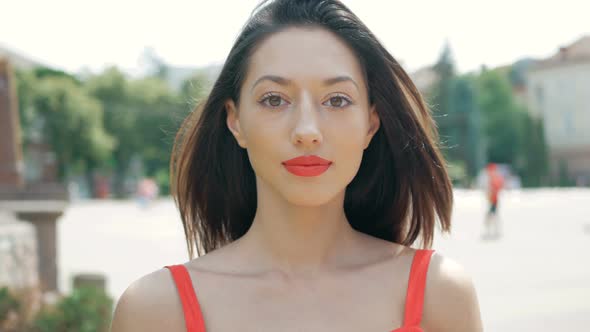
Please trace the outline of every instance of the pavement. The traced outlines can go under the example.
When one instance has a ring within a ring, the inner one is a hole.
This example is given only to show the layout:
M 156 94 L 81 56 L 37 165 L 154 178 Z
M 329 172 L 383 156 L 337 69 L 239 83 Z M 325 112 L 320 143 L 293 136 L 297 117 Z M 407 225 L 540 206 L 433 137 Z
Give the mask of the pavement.
M 503 236 L 496 240 L 482 239 L 483 221 L 487 208 L 482 192 L 467 190 L 456 190 L 452 233 L 435 236 L 434 249 L 460 263 L 472 277 L 477 290 L 485 331 L 499 332 L 590 331 L 590 189 L 542 189 L 504 192 L 500 198 L 499 213 L 503 227 Z M 79 201 L 70 205 L 58 224 L 59 288 L 66 293 L 70 290 L 72 277 L 79 273 L 103 273 L 107 278 L 107 291 L 117 300 L 129 284 L 141 276 L 167 265 L 185 262 L 188 258 L 181 222 L 171 199 L 162 199 L 143 209 L 136 201 Z

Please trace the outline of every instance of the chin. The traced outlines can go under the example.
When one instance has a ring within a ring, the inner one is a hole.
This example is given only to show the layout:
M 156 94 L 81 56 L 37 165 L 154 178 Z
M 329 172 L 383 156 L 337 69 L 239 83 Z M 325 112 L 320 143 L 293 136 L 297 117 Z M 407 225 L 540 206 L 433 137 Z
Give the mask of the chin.
M 314 190 L 306 189 L 308 190 L 287 193 L 283 193 L 285 200 L 291 204 L 296 206 L 307 207 L 317 207 L 325 205 L 331 202 L 339 197 L 339 192 L 323 191 Z

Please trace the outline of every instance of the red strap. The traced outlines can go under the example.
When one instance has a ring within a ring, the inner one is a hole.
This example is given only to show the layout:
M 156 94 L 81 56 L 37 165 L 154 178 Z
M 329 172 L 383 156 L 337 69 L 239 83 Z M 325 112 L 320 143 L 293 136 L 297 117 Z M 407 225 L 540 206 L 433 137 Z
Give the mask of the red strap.
M 404 326 L 419 326 L 422 318 L 424 295 L 425 290 L 427 273 L 433 250 L 417 250 L 413 260 L 408 282 L 405 311 Z
M 184 265 L 174 265 L 170 266 L 166 266 L 171 272 L 179 294 L 182 304 L 187 332 L 205 332 L 205 325 L 200 306 L 195 293 L 189 273 Z

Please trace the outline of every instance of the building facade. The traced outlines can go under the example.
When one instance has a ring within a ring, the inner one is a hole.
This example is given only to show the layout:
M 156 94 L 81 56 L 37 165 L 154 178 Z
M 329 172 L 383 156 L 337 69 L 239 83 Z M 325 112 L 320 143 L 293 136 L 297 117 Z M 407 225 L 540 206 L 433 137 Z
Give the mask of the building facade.
M 550 166 L 551 177 L 557 181 L 565 180 L 570 183 L 582 186 L 590 186 L 590 36 L 585 36 L 567 47 L 563 47 L 553 56 L 539 62 L 529 70 L 527 77 L 527 99 L 532 116 L 543 119 L 545 134 L 549 150 Z

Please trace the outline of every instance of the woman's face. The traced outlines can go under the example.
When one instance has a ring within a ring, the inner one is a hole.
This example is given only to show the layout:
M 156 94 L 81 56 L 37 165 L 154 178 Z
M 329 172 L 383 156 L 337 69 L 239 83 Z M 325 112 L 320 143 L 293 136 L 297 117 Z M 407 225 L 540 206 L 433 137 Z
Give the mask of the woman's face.
M 364 151 L 379 126 L 379 120 L 374 108 L 369 105 L 367 90 L 361 66 L 352 50 L 329 31 L 317 28 L 290 28 L 274 34 L 262 42 L 252 56 L 244 83 L 241 88 L 239 106 L 232 101 L 226 102 L 227 124 L 241 147 L 246 148 L 251 164 L 256 175 L 259 194 L 278 194 L 292 204 L 304 206 L 317 206 L 343 196 L 345 188 L 352 180 L 358 171 Z M 317 156 L 324 159 L 319 162 L 315 160 L 291 160 L 302 156 Z

